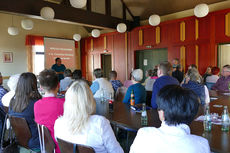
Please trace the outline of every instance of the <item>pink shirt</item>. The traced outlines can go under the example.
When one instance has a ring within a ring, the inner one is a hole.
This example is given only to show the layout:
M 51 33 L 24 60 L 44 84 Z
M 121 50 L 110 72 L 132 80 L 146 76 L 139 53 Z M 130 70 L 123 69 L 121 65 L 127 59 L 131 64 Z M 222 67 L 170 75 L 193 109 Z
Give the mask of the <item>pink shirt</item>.
M 63 115 L 63 106 L 65 99 L 58 98 L 54 97 L 45 97 L 40 100 L 37 101 L 34 106 L 34 113 L 35 121 L 39 124 L 46 126 L 49 130 L 52 137 L 54 141 L 56 146 L 55 151 L 56 153 L 60 153 L 60 148 L 59 150 L 58 144 L 55 139 L 54 136 L 54 124 L 56 120 L 59 116 Z

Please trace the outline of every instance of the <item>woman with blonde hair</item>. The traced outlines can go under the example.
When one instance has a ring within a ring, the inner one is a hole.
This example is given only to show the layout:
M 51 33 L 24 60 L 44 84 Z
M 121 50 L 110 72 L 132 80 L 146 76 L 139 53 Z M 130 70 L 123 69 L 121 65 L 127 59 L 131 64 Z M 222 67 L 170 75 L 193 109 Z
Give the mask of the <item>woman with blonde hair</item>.
M 182 87 L 190 89 L 198 95 L 200 99 L 202 105 L 203 105 L 210 102 L 208 89 L 207 89 L 206 85 L 203 85 L 201 79 L 200 75 L 197 69 L 193 68 L 187 71 L 187 75 L 186 73 L 184 84 L 183 82 Z
M 78 80 L 73 83 L 67 91 L 65 97 L 64 110 L 64 114 L 56 120 L 54 127 L 55 137 L 73 143 L 86 145 L 92 147 L 96 153 L 124 153 L 121 147 L 117 141 L 115 137 L 109 122 L 104 116 L 94 115 L 96 108 L 96 103 L 93 97 L 93 95 L 88 85 L 82 80 Z

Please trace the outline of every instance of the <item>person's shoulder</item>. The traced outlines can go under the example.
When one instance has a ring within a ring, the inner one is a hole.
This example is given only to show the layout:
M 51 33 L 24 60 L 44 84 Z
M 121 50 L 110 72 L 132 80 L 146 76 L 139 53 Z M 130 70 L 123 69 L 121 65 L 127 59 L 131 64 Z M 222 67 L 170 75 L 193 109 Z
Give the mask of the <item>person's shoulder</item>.
M 109 124 L 109 122 L 104 116 L 98 115 L 91 115 L 89 119 L 91 124 L 95 123 L 96 124 L 100 127 L 106 125 L 104 124 Z
M 195 143 L 194 146 L 198 146 L 202 147 L 207 148 L 209 149 L 209 145 L 208 140 L 200 136 L 194 135 L 190 135 L 191 142 Z

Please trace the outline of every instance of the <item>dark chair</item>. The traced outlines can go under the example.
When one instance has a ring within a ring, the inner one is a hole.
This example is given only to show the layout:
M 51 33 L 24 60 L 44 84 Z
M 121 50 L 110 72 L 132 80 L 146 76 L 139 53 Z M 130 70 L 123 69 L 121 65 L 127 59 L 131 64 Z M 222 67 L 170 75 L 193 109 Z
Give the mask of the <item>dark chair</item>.
M 52 138 L 48 129 L 48 128 L 43 125 L 41 125 L 37 124 L 39 136 L 40 145 L 41 153 L 55 153 L 55 144 Z
M 16 117 L 12 116 L 9 116 L 10 122 L 11 125 L 16 137 L 16 139 L 19 145 L 25 148 L 30 150 L 28 144 L 28 142 L 31 137 L 31 133 L 27 123 L 25 119 L 23 118 Z
M 78 144 L 74 144 L 63 140 L 58 138 L 57 137 L 58 144 L 61 151 L 61 153 L 95 153 L 94 149 L 88 146 Z
M 152 95 L 152 91 L 146 91 L 146 105 L 150 107 L 151 107 L 151 101 Z

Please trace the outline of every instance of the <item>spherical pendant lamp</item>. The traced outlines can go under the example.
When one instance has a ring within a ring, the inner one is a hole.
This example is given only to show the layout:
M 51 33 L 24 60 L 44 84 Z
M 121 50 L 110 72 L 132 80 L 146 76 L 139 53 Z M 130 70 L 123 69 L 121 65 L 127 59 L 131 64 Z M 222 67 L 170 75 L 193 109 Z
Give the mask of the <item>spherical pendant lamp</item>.
M 153 26 L 156 26 L 160 24 L 160 16 L 155 14 L 153 16 L 152 14 L 149 18 L 149 24 Z
M 81 35 L 79 34 L 75 34 L 74 33 L 73 38 L 75 41 L 80 41 L 81 39 Z
M 28 30 L 34 29 L 33 28 L 34 24 L 32 20 L 29 19 L 25 19 L 21 21 L 21 25 L 23 29 Z
M 204 17 L 207 15 L 208 15 L 209 11 L 209 8 L 207 4 L 201 4 L 197 5 L 194 9 L 194 15 L 199 18 Z
M 126 24 L 122 23 L 121 23 L 117 25 L 117 30 L 119 33 L 123 33 L 126 32 L 127 28 Z
M 70 0 L 70 3 L 72 7 L 78 8 L 82 8 L 86 6 L 87 0 Z
M 10 26 L 9 28 L 8 26 L 8 31 L 9 35 L 10 35 L 14 36 L 19 34 L 19 29 L 18 28 L 14 26 Z
M 94 31 L 93 29 L 91 33 L 94 38 L 96 38 L 100 36 L 100 31 L 98 29 L 94 29 Z
M 43 7 L 40 12 L 41 17 L 45 19 L 50 20 L 54 19 L 55 14 L 54 10 L 50 7 Z

